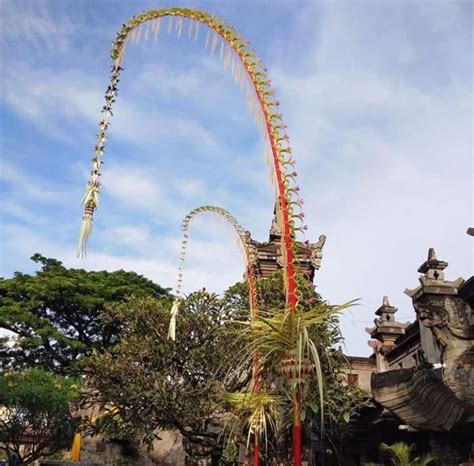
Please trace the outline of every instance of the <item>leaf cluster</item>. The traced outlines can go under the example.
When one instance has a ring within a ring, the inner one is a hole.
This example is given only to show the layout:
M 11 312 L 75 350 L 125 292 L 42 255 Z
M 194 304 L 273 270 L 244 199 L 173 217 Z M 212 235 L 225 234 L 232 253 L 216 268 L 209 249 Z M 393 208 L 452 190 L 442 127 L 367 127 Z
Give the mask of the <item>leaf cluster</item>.
M 356 418 L 360 409 L 371 404 L 369 396 L 357 388 L 348 386 L 345 382 L 343 371 L 349 367 L 347 359 L 335 347 L 343 341 L 339 328 L 339 313 L 355 302 L 339 306 L 333 306 L 323 301 L 313 286 L 302 277 L 298 277 L 298 309 L 296 313 L 286 308 L 285 303 L 282 274 L 278 272 L 269 277 L 258 282 L 260 301 L 259 316 L 254 323 L 242 318 L 234 336 L 239 343 L 241 357 L 249 364 L 256 353 L 258 356 L 265 388 L 271 390 L 273 395 L 285 395 L 287 399 L 286 412 L 281 423 L 282 429 L 278 434 L 281 442 L 286 436 L 291 436 L 290 429 L 292 421 L 289 408 L 297 386 L 295 381 L 299 379 L 301 367 L 311 362 L 315 370 L 313 375 L 300 385 L 302 401 L 301 415 L 305 432 L 318 432 L 338 446 L 348 431 L 349 423 Z M 227 291 L 226 298 L 233 305 L 237 305 L 244 316 L 248 305 L 245 296 L 247 290 L 245 284 L 236 284 Z M 295 360 L 292 377 L 288 380 L 280 375 L 278 368 L 282 361 L 289 358 Z
M 10 279 L 0 279 L 0 327 L 13 333 L 13 338 L 8 341 L 4 338 L 0 343 L 0 370 L 22 369 L 36 367 L 58 373 L 65 373 L 71 370 L 75 362 L 94 349 L 104 348 L 114 343 L 120 330 L 120 321 L 103 322 L 101 317 L 107 304 L 123 301 L 129 295 L 161 297 L 169 296 L 168 290 L 135 273 L 121 270 L 113 272 L 101 271 L 87 271 L 80 269 L 68 269 L 58 260 L 46 258 L 36 253 L 31 259 L 35 262 L 41 264 L 41 269 L 33 275 L 18 272 Z
M 78 421 L 71 414 L 70 404 L 78 397 L 80 388 L 78 380 L 59 376 L 39 370 L 29 370 L 20 372 L 4 372 L 0 377 L 0 404 L 1 408 L 0 425 L 0 448 L 4 450 L 10 459 L 15 455 L 21 463 L 28 463 L 33 461 L 46 453 L 50 454 L 60 449 L 70 445 Z
M 394 466 L 426 466 L 433 462 L 434 458 L 432 455 L 428 454 L 421 456 L 415 456 L 416 452 L 416 447 L 414 443 L 409 445 L 403 442 L 398 442 L 391 445 L 384 443 L 380 444 L 380 451 L 386 455 L 389 462 Z M 370 464 L 366 464 L 366 466 L 371 466 Z
M 216 295 L 203 290 L 191 294 L 182 301 L 177 321 L 177 340 L 173 342 L 167 338 L 171 301 L 152 298 L 132 298 L 121 304 L 109 306 L 103 318 L 104 322 L 119 320 L 124 323 L 120 340 L 105 351 L 96 351 L 82 362 L 81 366 L 88 380 L 88 387 L 82 401 L 83 407 L 100 407 L 101 415 L 98 419 L 90 418 L 88 428 L 116 438 L 132 434 L 149 443 L 160 429 L 177 429 L 187 438 L 199 437 L 202 443 L 215 444 L 220 430 L 213 427 L 222 412 L 225 392 L 240 387 L 239 374 L 233 374 L 232 358 L 233 345 L 222 330 L 224 323 L 232 316 L 229 307 Z

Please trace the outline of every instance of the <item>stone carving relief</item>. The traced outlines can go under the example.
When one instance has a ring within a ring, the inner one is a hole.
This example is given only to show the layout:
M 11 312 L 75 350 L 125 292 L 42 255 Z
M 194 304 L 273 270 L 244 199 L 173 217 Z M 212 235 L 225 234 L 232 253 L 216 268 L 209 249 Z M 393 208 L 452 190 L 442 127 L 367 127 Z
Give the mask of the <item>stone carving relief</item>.
M 441 349 L 441 360 L 444 366 L 444 379 L 446 383 L 453 391 L 457 397 L 474 405 L 474 337 L 471 330 L 468 317 L 472 311 L 471 307 L 461 299 L 456 297 L 437 295 L 424 295 L 414 301 L 415 310 L 422 325 L 432 330 Z

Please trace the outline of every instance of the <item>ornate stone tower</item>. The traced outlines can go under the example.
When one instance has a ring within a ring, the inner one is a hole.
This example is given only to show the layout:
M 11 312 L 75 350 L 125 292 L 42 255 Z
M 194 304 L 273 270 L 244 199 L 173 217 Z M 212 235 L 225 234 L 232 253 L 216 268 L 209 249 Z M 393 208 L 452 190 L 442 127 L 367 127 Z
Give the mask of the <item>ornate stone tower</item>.
M 396 339 L 405 333 L 405 329 L 408 327 L 408 323 L 401 323 L 395 320 L 395 314 L 399 309 L 390 304 L 387 296 L 383 296 L 382 305 L 374 313 L 380 317 L 374 320 L 375 327 L 365 329 L 370 335 L 373 340 L 370 346 L 372 346 L 376 355 L 377 365 L 377 372 L 383 372 L 389 369 L 385 357 L 385 355 L 394 348 Z
M 274 210 L 274 216 L 270 230 L 268 242 L 260 242 L 251 240 L 257 251 L 257 268 L 258 274 L 262 277 L 266 277 L 283 267 L 283 259 L 281 255 L 281 245 L 282 235 L 276 219 L 276 214 Z M 317 243 L 301 242 L 297 242 L 295 258 L 300 269 L 304 270 L 310 281 L 313 281 L 315 271 L 320 269 L 322 258 L 322 249 L 327 238 L 321 234 Z

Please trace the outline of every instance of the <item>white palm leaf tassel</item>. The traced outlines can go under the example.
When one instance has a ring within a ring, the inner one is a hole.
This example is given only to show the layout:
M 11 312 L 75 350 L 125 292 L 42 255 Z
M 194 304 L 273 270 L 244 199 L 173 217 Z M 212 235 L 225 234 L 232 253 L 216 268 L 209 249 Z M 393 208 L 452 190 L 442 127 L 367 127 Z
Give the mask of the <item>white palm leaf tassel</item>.
M 176 340 L 176 321 L 179 308 L 181 301 L 179 297 L 174 300 L 171 310 L 170 314 L 171 316 L 169 325 L 168 338 L 174 341 Z
M 77 248 L 77 256 L 83 258 L 86 254 L 87 244 L 92 232 L 94 210 L 99 206 L 99 197 L 100 187 L 98 167 L 102 164 L 98 158 L 93 158 L 94 168 L 92 172 L 86 190 L 81 202 L 84 206 L 84 213 L 82 219 Z
M 92 231 L 93 219 L 94 207 L 86 205 L 82 219 L 79 236 L 77 248 L 77 256 L 82 258 L 85 256 L 87 248 L 87 244 L 90 237 Z

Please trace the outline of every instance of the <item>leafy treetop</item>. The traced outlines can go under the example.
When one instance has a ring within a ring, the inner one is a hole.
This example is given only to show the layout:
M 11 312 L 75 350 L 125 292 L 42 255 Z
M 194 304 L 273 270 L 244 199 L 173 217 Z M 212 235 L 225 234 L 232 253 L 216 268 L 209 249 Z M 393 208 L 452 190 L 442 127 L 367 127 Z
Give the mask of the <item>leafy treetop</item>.
M 167 339 L 170 307 L 169 303 L 152 298 L 132 298 L 125 303 L 109 306 L 103 318 L 105 323 L 118 320 L 124 322 L 120 340 L 104 352 L 95 352 L 81 362 L 83 373 L 87 376 L 89 390 L 83 394 L 82 406 L 86 411 L 89 406 L 100 407 L 102 414 L 98 419 L 91 417 L 89 427 L 93 432 L 99 431 L 107 437 L 118 438 L 138 438 L 150 443 L 160 429 L 178 429 L 184 437 L 184 448 L 190 456 L 196 449 L 202 454 L 220 454 L 223 445 L 218 425 L 225 391 L 238 390 L 247 380 L 238 380 L 238 374 L 232 374 L 232 363 L 235 352 L 232 342 L 222 330 L 232 316 L 232 310 L 216 295 L 202 290 L 189 295 L 181 304 L 177 322 L 177 341 Z
M 106 347 L 113 343 L 120 329 L 120 323 L 116 321 L 103 324 L 101 317 L 106 305 L 122 301 L 128 296 L 149 296 L 160 299 L 170 297 L 169 291 L 138 274 L 121 270 L 112 272 L 65 268 L 60 261 L 36 254 L 30 259 L 41 265 L 41 269 L 33 275 L 16 272 L 13 278 L 8 279 L 0 278 L 0 327 L 14 333 L 13 344 L 8 343 L 4 338 L 0 347 L 0 370 L 19 369 L 33 367 L 42 368 L 59 373 L 66 373 L 78 359 L 93 349 Z

